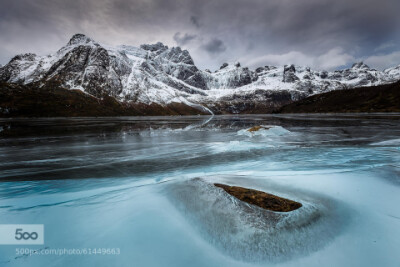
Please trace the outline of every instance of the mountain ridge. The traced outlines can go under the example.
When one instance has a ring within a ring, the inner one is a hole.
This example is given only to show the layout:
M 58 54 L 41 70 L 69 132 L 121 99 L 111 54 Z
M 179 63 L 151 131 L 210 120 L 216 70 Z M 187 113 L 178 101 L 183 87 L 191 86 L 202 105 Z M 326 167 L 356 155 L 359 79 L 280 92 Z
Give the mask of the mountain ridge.
M 330 72 L 312 70 L 308 67 L 291 65 L 279 66 L 263 66 L 252 70 L 237 63 L 231 64 L 224 63 L 221 68 L 213 72 L 199 69 L 188 51 L 177 47 L 170 48 L 162 43 L 146 44 L 137 47 L 126 45 L 114 47 L 103 45 L 82 34 L 74 34 L 66 45 L 54 53 L 46 56 L 40 56 L 30 53 L 14 56 L 6 66 L 0 67 L 0 81 L 24 85 L 35 84 L 38 88 L 57 82 L 62 88 L 77 89 L 98 98 L 105 95 L 113 97 L 120 102 L 138 103 L 149 105 L 153 103 L 163 106 L 173 103 L 180 103 L 208 113 L 238 113 L 245 112 L 257 105 L 262 105 L 264 110 L 268 107 L 272 108 L 316 94 L 336 90 L 393 83 L 400 80 L 400 65 L 383 71 L 373 69 L 361 62 L 353 64 L 352 68 Z

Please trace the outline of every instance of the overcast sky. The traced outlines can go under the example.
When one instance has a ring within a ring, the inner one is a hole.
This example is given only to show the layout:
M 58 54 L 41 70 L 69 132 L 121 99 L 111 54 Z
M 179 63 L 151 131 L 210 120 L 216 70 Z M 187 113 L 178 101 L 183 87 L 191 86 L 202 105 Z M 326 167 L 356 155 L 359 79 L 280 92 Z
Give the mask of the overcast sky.
M 65 45 L 74 33 L 84 33 L 100 43 L 111 45 L 127 44 L 137 46 L 144 43 L 152 43 L 160 41 L 170 46 L 181 46 L 190 52 L 197 66 L 214 70 L 224 62 L 240 61 L 242 65 L 253 67 L 268 65 L 298 64 L 320 69 L 329 69 L 341 68 L 361 59 L 371 66 L 379 69 L 400 64 L 400 0 L 115 0 L 0 0 L 0 64 L 6 64 L 15 54 L 31 52 L 41 55 L 52 53 Z

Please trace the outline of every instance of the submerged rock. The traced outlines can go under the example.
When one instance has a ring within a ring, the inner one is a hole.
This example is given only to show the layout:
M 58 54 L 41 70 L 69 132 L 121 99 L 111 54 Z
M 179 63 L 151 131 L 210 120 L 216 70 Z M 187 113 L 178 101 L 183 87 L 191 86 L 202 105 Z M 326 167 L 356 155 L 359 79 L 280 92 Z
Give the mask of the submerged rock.
M 295 210 L 303 206 L 301 203 L 270 194 L 261 191 L 235 186 L 231 186 L 223 184 L 214 183 L 215 186 L 223 189 L 229 194 L 237 198 L 242 201 L 246 202 L 250 204 L 255 205 L 268 210 L 279 212 L 287 212 Z
M 262 129 L 269 130 L 271 127 L 262 126 L 258 125 L 259 126 L 255 126 L 247 130 L 249 132 L 254 132 L 258 131 Z
M 238 131 L 238 135 L 242 135 L 250 137 L 260 136 L 269 137 L 276 137 L 288 134 L 291 132 L 281 126 L 275 125 L 258 125 L 247 129 L 243 129 Z
M 249 177 L 231 176 L 204 177 L 168 183 L 165 188 L 168 198 L 183 215 L 200 236 L 223 253 L 237 260 L 252 262 L 280 262 L 289 261 L 297 257 L 305 256 L 322 248 L 340 233 L 346 223 L 345 219 L 349 218 L 347 211 L 339 209 L 337 202 L 324 196 L 280 186 L 271 181 L 255 179 Z M 235 196 L 228 194 L 219 187 L 215 186 L 216 182 L 220 183 L 254 187 L 264 191 L 268 188 L 271 192 L 284 196 L 289 196 L 301 202 L 302 208 L 287 212 L 277 212 L 241 201 Z

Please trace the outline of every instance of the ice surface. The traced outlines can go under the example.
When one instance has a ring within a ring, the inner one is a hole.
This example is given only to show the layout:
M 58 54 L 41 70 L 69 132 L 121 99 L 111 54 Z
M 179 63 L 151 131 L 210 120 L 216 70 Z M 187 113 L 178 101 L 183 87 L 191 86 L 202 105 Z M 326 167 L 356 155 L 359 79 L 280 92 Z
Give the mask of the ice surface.
M 0 246 L 0 266 L 265 266 L 399 266 L 400 230 L 400 152 L 399 148 L 400 122 L 398 114 L 339 115 L 306 115 L 185 117 L 40 119 L 0 120 L 0 180 L 0 223 L 36 223 L 45 225 L 45 246 L 27 246 L 32 249 L 57 248 L 121 248 L 120 256 L 37 255 L 17 257 L 14 246 Z M 296 211 L 285 214 L 270 212 L 243 203 L 212 186 L 213 181 L 257 189 L 301 202 L 304 206 Z M 257 125 L 275 125 L 276 134 L 251 136 L 239 135 L 239 131 L 248 129 Z
M 388 140 L 379 142 L 372 143 L 371 145 L 380 146 L 400 146 L 400 139 L 390 139 L 392 140 Z
M 293 199 L 304 204 L 300 209 L 287 213 L 271 212 L 242 202 L 228 195 L 222 190 L 214 186 L 212 182 L 220 182 L 222 178 L 225 183 L 239 185 L 243 177 L 232 175 L 225 177 L 214 176 L 193 179 L 176 184 L 171 184 L 169 189 L 172 200 L 204 238 L 223 252 L 238 260 L 254 262 L 260 262 L 264 261 L 273 262 L 288 261 L 301 255 L 308 254 L 323 247 L 346 226 L 346 221 L 349 217 L 344 210 L 339 211 L 337 205 L 332 200 L 298 192 L 289 194 L 275 189 L 268 181 L 264 183 L 264 187 L 259 189 L 281 195 L 289 195 Z M 253 180 L 249 177 L 243 180 L 247 184 L 251 184 Z

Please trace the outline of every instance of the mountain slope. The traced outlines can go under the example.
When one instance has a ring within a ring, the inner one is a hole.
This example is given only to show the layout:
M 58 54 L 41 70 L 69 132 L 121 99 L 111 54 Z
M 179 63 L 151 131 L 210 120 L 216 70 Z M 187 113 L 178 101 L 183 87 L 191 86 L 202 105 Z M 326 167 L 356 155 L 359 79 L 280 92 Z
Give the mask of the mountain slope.
M 362 63 L 355 63 L 352 68 L 332 72 L 311 70 L 307 67 L 287 65 L 281 67 L 265 66 L 252 70 L 237 63 L 231 64 L 224 63 L 215 73 L 208 70 L 203 71 L 197 68 L 188 51 L 175 47 L 170 48 L 161 43 L 143 45 L 136 47 L 123 45 L 115 47 L 103 45 L 82 34 L 75 34 L 66 45 L 52 55 L 38 56 L 34 54 L 24 54 L 15 56 L 9 63 L 0 68 L 0 82 L 34 86 L 38 88 L 56 84 L 61 88 L 77 89 L 97 98 L 109 96 L 122 103 L 166 106 L 177 103 L 197 109 L 201 113 L 238 113 L 258 111 L 269 112 L 278 107 L 311 95 L 335 90 L 391 83 L 400 80 L 400 66 L 383 71 L 374 70 Z
M 181 103 L 172 103 L 167 105 L 135 103 L 119 102 L 114 98 L 106 95 L 100 98 L 96 98 L 79 90 L 73 89 L 67 89 L 60 87 L 55 84 L 38 87 L 33 84 L 28 85 L 24 85 L 5 83 L 0 83 L 0 117 L 81 117 L 104 116 L 143 116 L 166 115 L 189 115 L 208 114 Z
M 368 87 L 363 87 L 350 90 L 339 90 L 311 96 L 301 100 L 282 107 L 277 113 L 320 113 L 365 112 L 400 112 L 400 82 L 397 83 Z

